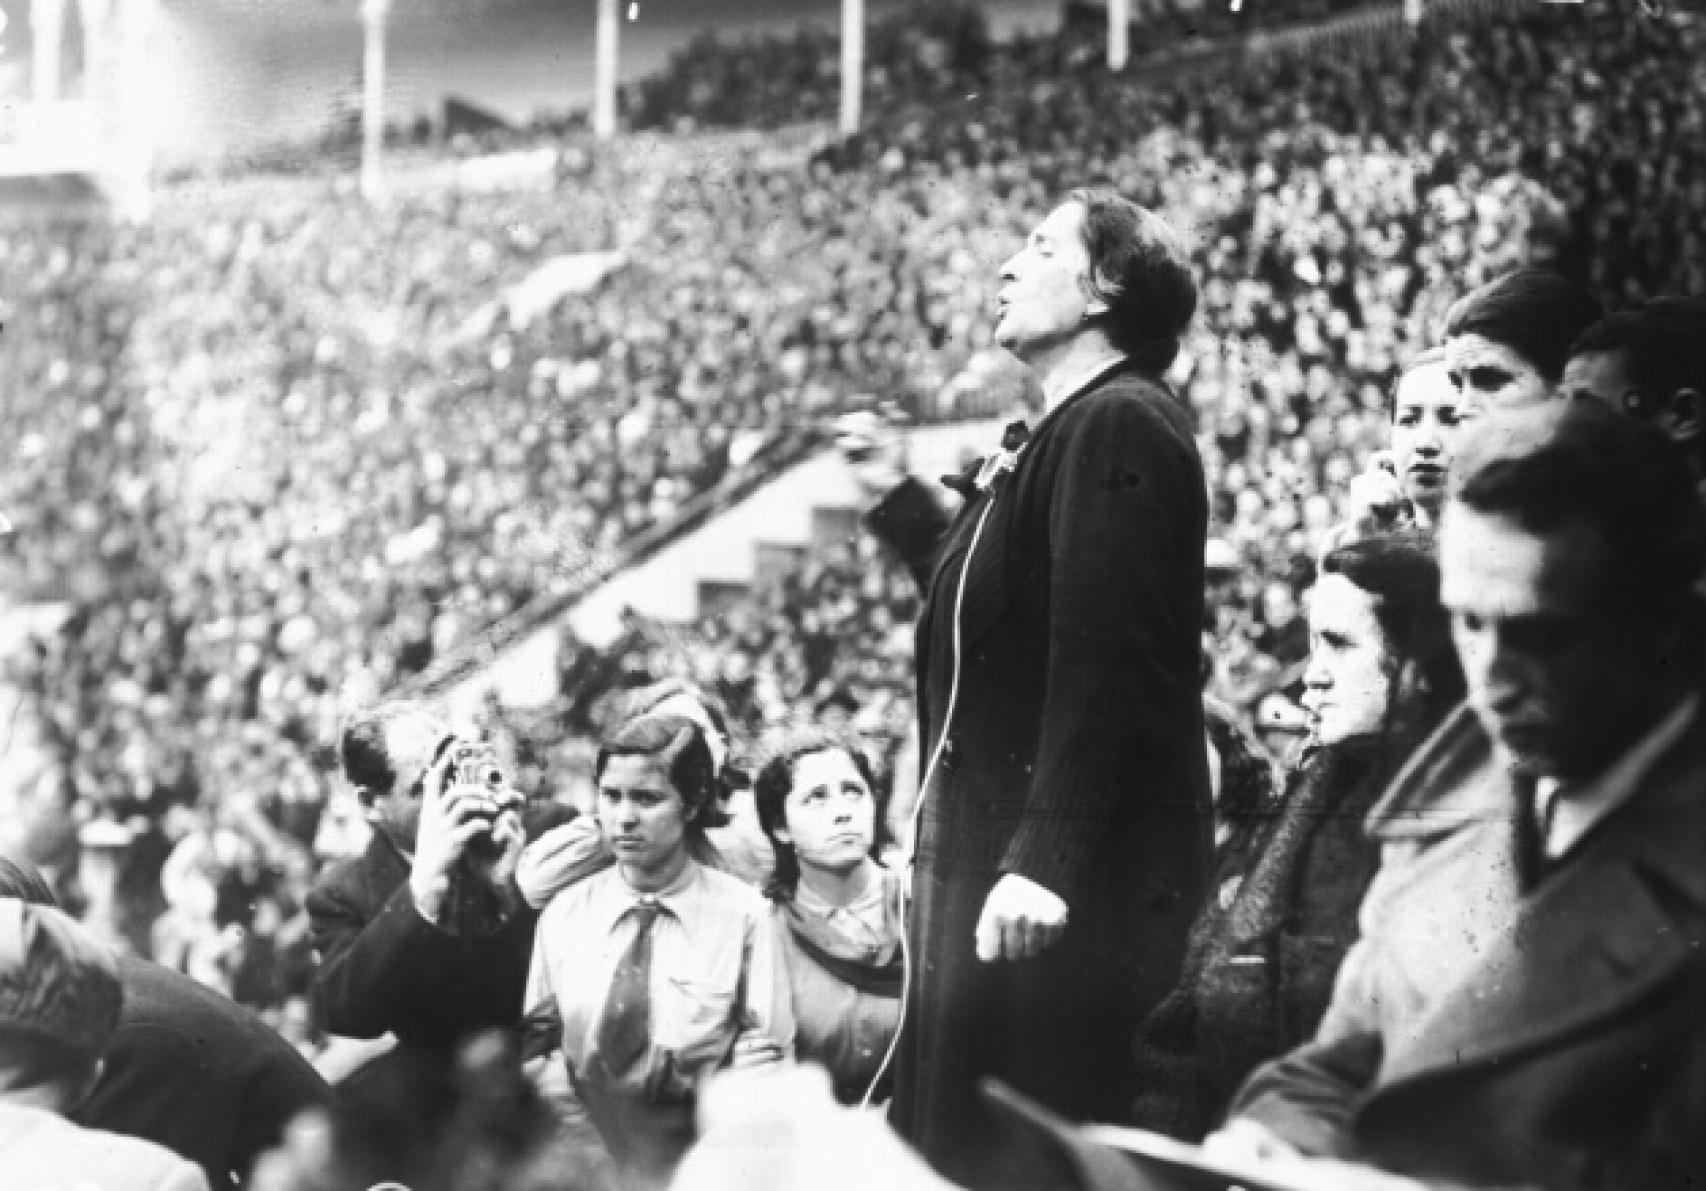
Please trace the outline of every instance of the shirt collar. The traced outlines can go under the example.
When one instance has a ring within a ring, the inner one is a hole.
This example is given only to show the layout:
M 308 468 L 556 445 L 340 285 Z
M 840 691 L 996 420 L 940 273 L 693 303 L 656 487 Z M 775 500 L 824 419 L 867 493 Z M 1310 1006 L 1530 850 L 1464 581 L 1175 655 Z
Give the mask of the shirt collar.
M 1111 351 L 1106 354 L 1087 361 L 1080 365 L 1045 378 L 1042 383 L 1045 408 L 1051 411 L 1063 402 L 1086 388 L 1119 365 L 1124 363 L 1126 358 L 1123 353 Z
M 803 880 L 798 884 L 794 893 L 793 900 L 800 909 L 819 917 L 828 918 L 839 913 L 861 919 L 872 919 L 880 921 L 885 903 L 885 890 L 880 871 L 872 873 L 868 886 L 860 895 L 845 905 L 835 905 L 820 897 Z
M 670 885 L 655 893 L 642 893 L 630 887 L 614 867 L 599 876 L 606 883 L 597 904 L 605 934 L 612 932 L 634 907 L 648 902 L 657 904 L 665 913 L 674 918 L 691 934 L 697 922 L 703 897 L 699 896 L 704 882 L 703 872 L 699 863 L 689 858 L 682 872 Z
M 1567 853 L 1592 829 L 1635 796 L 1649 772 L 1663 756 L 1683 736 L 1698 711 L 1700 696 L 1696 692 L 1683 699 L 1674 709 L 1599 776 L 1567 788 L 1556 778 L 1541 778 L 1536 782 L 1535 795 L 1539 822 L 1544 825 L 1551 821 L 1544 840 L 1547 856 L 1557 858 Z

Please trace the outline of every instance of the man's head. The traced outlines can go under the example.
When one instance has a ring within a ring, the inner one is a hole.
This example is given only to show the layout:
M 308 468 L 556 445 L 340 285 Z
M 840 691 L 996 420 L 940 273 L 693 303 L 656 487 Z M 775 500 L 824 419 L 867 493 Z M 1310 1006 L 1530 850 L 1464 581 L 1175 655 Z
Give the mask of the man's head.
M 1638 309 L 1611 314 L 1593 325 L 1575 342 L 1558 391 L 1567 400 L 1594 399 L 1622 413 L 1651 422 L 1684 448 L 1698 475 L 1706 472 L 1706 407 L 1706 302 L 1687 299 L 1661 299 Z
M 1077 189 L 1032 232 L 1024 247 L 1001 266 L 1002 287 L 996 341 L 1027 362 L 1086 333 L 1097 333 L 1146 371 L 1159 373 L 1171 365 L 1198 301 L 1188 255 L 1178 234 L 1161 218 L 1106 188 Z
M 427 775 L 442 748 L 454 734 L 444 717 L 421 703 L 398 701 L 378 705 L 351 718 L 341 734 L 340 753 L 343 772 L 372 818 L 403 846 L 412 846 L 417 832 Z
M 1553 403 L 1491 418 L 1463 449 L 1460 486 L 1446 507 L 1440 535 L 1441 588 L 1472 704 L 1487 728 L 1521 770 L 1540 777 L 1583 778 L 1597 774 L 1651 727 L 1696 675 L 1694 586 L 1706 562 L 1706 521 L 1682 457 L 1659 431 L 1592 403 Z
M 1486 410 L 1515 408 L 1544 401 L 1561 376 L 1573 341 L 1602 315 L 1602 307 L 1596 298 L 1562 276 L 1540 268 L 1520 268 L 1470 292 L 1453 305 L 1446 318 L 1445 345 L 1451 378 L 1462 399 Z
M 0 1098 L 68 1112 L 85 1096 L 98 1077 L 102 1057 L 118 1023 L 123 997 L 114 955 L 59 910 L 11 898 L 0 898 Z

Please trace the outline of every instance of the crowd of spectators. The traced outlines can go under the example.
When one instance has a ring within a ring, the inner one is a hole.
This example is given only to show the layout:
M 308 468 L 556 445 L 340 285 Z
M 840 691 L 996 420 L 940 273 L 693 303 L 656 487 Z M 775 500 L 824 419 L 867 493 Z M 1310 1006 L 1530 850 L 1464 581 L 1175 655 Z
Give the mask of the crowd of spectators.
M 406 193 L 372 210 L 341 186 L 250 184 L 170 195 L 145 227 L 68 223 L 12 227 L 0 240 L 7 276 L 0 424 L 15 447 L 0 493 L 15 532 L 0 541 L 7 585 L 70 610 L 15 674 L 54 759 L 21 810 L 34 857 L 78 894 L 92 822 L 123 828 L 131 879 L 154 891 L 125 935 L 286 1019 L 297 1014 L 303 882 L 323 860 L 361 846 L 330 776 L 338 718 L 658 523 L 738 466 L 737 435 L 809 428 L 878 394 L 923 420 L 997 410 L 943 399 L 988 356 L 995 269 L 1028 223 L 1070 185 L 1107 181 L 1194 231 L 1204 300 L 1175 378 L 1196 413 L 1216 513 L 1211 690 L 1248 710 L 1284 679 L 1297 654 L 1297 600 L 1347 483 L 1386 437 L 1385 393 L 1398 362 L 1427 342 L 1452 298 L 1520 260 L 1547 259 L 1617 304 L 1647 293 L 1706 290 L 1698 21 L 1599 2 L 1444 21 L 1328 54 L 1260 60 L 1163 82 L 1108 79 L 1080 36 L 994 43 L 962 12 L 873 34 L 873 116 L 865 132 L 811 156 L 728 140 L 640 140 L 608 150 L 565 139 L 550 186 Z M 910 585 L 870 543 L 855 539 L 688 630 L 637 623 L 615 658 L 576 649 L 563 665 L 576 682 L 536 757 L 564 757 L 596 713 L 596 688 L 681 673 L 718 688 L 750 729 L 797 709 L 845 707 L 859 728 L 896 747 L 910 718 Z M 827 101 L 834 46 L 805 37 L 738 50 L 694 47 L 635 101 L 649 124 L 777 123 Z M 551 257 L 597 249 L 624 254 L 593 295 L 527 314 L 501 296 Z M 540 791 L 562 777 L 532 760 Z

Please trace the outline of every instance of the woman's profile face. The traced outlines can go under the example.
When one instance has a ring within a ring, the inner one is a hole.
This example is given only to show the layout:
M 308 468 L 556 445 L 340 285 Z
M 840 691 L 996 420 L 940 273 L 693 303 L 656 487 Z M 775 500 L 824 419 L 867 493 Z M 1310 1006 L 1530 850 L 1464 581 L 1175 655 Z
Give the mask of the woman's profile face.
M 1476 413 L 1502 409 L 1520 408 L 1543 403 L 1550 396 L 1551 384 L 1528 360 L 1511 347 L 1478 334 L 1455 335 L 1444 344 L 1449 374 L 1462 406 Z
M 604 837 L 625 877 L 633 883 L 653 884 L 652 878 L 668 879 L 685 862 L 687 817 L 685 802 L 669 778 L 666 764 L 657 757 L 619 755 L 608 758 L 598 784 L 597 819 Z
M 783 803 L 783 825 L 776 831 L 777 839 L 792 845 L 802 868 L 814 868 L 839 873 L 850 872 L 865 861 L 875 841 L 876 801 L 871 788 L 848 752 L 838 748 L 800 755 L 792 765 L 792 785 Z
M 1085 288 L 1090 269 L 1089 254 L 1083 243 L 1084 207 L 1079 203 L 1069 202 L 1057 208 L 1031 232 L 1023 247 L 1002 265 L 995 342 L 1022 360 L 1032 359 L 1039 351 L 1069 341 L 1082 331 L 1088 301 Z
M 1341 574 L 1325 574 L 1317 583 L 1309 600 L 1310 654 L 1304 677 L 1305 691 L 1303 702 L 1315 740 L 1324 746 L 1379 733 L 1385 725 L 1393 686 L 1386 640 L 1374 612 L 1374 597 Z

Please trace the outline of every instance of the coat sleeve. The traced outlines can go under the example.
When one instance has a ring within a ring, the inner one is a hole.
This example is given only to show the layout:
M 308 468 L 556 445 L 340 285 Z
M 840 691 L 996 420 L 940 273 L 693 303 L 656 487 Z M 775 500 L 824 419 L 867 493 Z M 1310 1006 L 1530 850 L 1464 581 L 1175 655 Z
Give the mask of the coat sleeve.
M 951 519 L 947 511 L 925 484 L 909 476 L 866 514 L 865 523 L 871 532 L 894 549 L 922 592 L 928 590 L 942 538 Z
M 1201 699 L 1195 662 L 1201 623 L 1181 623 L 1182 604 L 1170 595 L 1184 576 L 1201 572 L 1203 540 L 1185 527 L 1204 523 L 1205 487 L 1193 446 L 1146 403 L 1122 398 L 1098 402 L 1071 429 L 1053 474 L 1048 520 L 1046 667 L 1037 757 L 1020 822 L 1003 857 L 1002 870 L 1036 881 L 1071 903 L 1076 882 L 1106 839 L 1112 822 L 1129 800 L 1141 800 L 1152 815 L 1178 814 L 1191 792 L 1142 786 L 1145 770 L 1179 750 L 1180 701 Z
M 349 887 L 334 882 L 313 891 L 307 900 L 313 943 L 320 960 L 313 984 L 314 998 L 329 1032 L 352 1037 L 372 1039 L 396 1027 L 399 1016 L 408 1015 L 416 996 L 429 996 L 445 970 L 456 970 L 459 953 L 458 940 L 427 922 L 415 909 L 409 884 L 404 881 L 369 921 Z
M 1379 1035 L 1371 1033 L 1345 1034 L 1331 1041 L 1314 1041 L 1257 1068 L 1240 1090 L 1228 1114 L 1229 1119 L 1245 1119 L 1261 1124 L 1305 1155 L 1338 1158 L 1353 1157 L 1351 1130 L 1354 1114 L 1376 1078 L 1384 1049 Z
M 763 1034 L 779 1045 L 788 1059 L 794 1057 L 797 1031 L 792 1004 L 792 991 L 783 954 L 777 937 L 778 929 L 770 914 L 764 913 L 753 917 L 747 924 L 744 941 L 742 1028 Z

